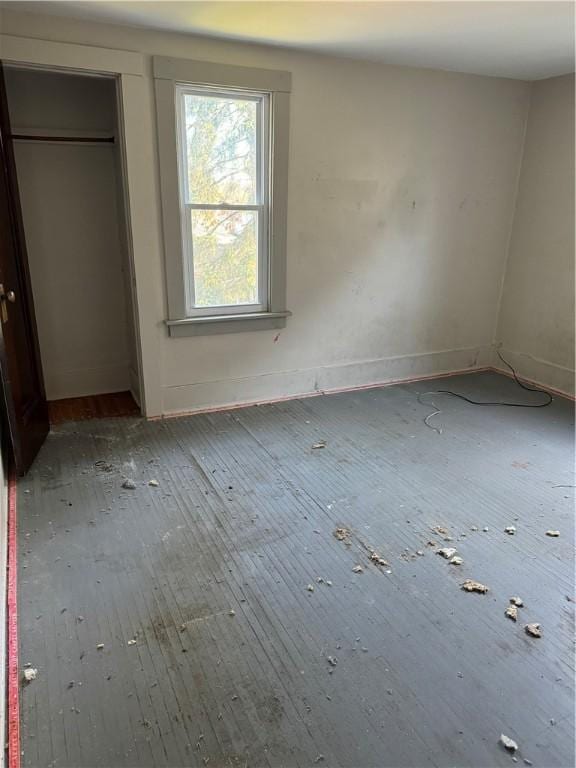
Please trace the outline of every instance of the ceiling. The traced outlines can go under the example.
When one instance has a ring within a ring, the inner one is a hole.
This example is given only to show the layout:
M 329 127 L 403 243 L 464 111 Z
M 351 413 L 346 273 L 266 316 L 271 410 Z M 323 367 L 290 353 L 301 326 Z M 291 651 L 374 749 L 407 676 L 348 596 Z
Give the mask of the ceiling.
M 342 2 L 313 0 L 296 2 L 223 2 L 216 0 L 209 2 L 126 2 L 120 1 L 72 2 L 18 2 L 0 3 L 4 8 L 23 10 L 236 40 L 254 42 L 388 63 L 532 80 L 574 72 L 574 3 L 532 0 L 432 1 L 406 0 Z

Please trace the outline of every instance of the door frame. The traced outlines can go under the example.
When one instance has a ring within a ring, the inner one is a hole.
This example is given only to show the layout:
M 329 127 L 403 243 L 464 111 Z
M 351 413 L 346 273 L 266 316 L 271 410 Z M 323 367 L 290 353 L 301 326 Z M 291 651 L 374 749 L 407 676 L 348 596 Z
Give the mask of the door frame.
M 141 411 L 147 418 L 161 414 L 160 389 L 160 337 L 155 323 L 145 322 L 156 302 L 154 266 L 158 261 L 160 247 L 158 222 L 154 218 L 158 209 L 156 193 L 153 111 L 152 95 L 146 77 L 145 55 L 135 52 L 43 40 L 0 34 L 0 58 L 5 64 L 84 74 L 115 76 L 117 83 L 119 142 L 124 191 L 128 254 L 131 282 Z

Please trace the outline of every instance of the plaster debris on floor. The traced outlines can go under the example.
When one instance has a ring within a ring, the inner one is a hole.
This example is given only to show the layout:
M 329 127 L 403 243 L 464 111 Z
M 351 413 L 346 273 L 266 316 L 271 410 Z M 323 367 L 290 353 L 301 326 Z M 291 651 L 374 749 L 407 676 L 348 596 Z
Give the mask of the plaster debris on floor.
M 505 749 L 511 752 L 516 752 L 518 749 L 518 744 L 514 740 L 507 736 L 502 733 L 499 740 L 502 745 L 503 745 Z
M 525 625 L 525 632 L 529 635 L 535 638 L 541 638 L 542 634 L 541 625 L 538 623 L 529 623 Z
M 518 608 L 515 604 L 511 604 L 506 608 L 505 613 L 505 615 L 510 619 L 516 622 L 518 617 Z
M 389 563 L 376 552 L 372 551 L 369 557 L 370 561 L 380 566 L 384 567 L 388 567 Z
M 441 548 L 437 550 L 437 554 L 448 560 L 454 557 L 455 556 L 457 551 L 456 548 L 448 547 L 450 548 Z
M 25 682 L 29 683 L 33 681 L 37 678 L 38 673 L 37 669 L 30 667 L 26 667 L 23 672 L 23 677 Z
M 351 531 L 344 527 L 337 527 L 334 531 L 333 535 L 339 540 L 349 544 L 350 542 L 349 540 L 351 535 Z
M 558 545 L 543 546 L 545 527 L 537 522 L 549 499 L 544 472 L 533 471 L 529 500 L 523 501 L 522 532 L 513 543 L 500 533 L 515 519 L 508 512 L 517 492 L 518 473 L 505 461 L 491 469 L 492 485 L 479 499 L 451 481 L 457 473 L 479 483 L 485 474 L 471 470 L 470 455 L 491 456 L 494 424 L 502 427 L 498 443 L 512 454 L 517 442 L 498 420 L 483 434 L 480 416 L 471 440 L 469 413 L 459 426 L 451 416 L 451 432 L 459 438 L 458 450 L 446 439 L 433 469 L 441 475 L 432 487 L 429 472 L 421 479 L 420 448 L 408 439 L 400 461 L 396 442 L 374 438 L 374 425 L 405 430 L 412 400 L 400 388 L 281 405 L 134 425 L 85 423 L 49 438 L 46 455 L 23 485 L 21 519 L 23 625 L 21 658 L 31 659 L 42 672 L 30 687 L 21 678 L 25 768 L 46 764 L 162 768 L 188 764 L 186 745 L 190 743 L 199 763 L 227 768 L 228 728 L 243 760 L 257 767 L 268 754 L 263 746 L 273 736 L 279 765 L 312 765 L 320 753 L 326 766 L 421 766 L 442 740 L 448 765 L 502 768 L 516 756 L 497 741 L 501 730 L 519 737 L 537 766 L 570 764 L 567 719 L 570 685 L 561 671 L 568 663 L 569 561 Z M 290 431 L 304 416 L 322 424 L 331 447 L 319 463 L 302 454 L 301 434 Z M 69 742 L 68 764 L 62 745 L 46 739 L 38 726 L 38 711 L 63 710 L 64 727 L 81 738 Z M 555 719 L 554 741 L 537 736 L 539 711 Z M 533 618 L 549 629 L 551 643 L 524 633 Z M 569 525 L 568 506 L 555 499 L 555 529 Z M 502 663 L 514 667 L 514 680 L 500 699 Z M 56 488 L 53 467 L 66 465 L 68 486 Z M 389 737 L 391 730 L 421 733 L 418 743 Z M 344 449 L 331 439 L 334 423 L 348 435 Z M 562 577 L 560 588 L 549 560 L 551 546 Z M 462 726 L 462 713 L 475 711 L 474 728 Z M 115 466 L 113 472 L 93 471 L 97 459 Z M 521 689 L 521 707 L 511 723 L 516 691 Z M 422 686 L 422 663 L 433 686 Z M 564 459 L 560 448 L 551 454 L 559 466 Z M 487 518 L 492 536 L 478 533 Z M 125 478 L 133 481 L 135 489 L 120 489 Z M 452 509 L 446 512 L 447 487 Z
M 450 532 L 448 528 L 443 526 L 437 525 L 432 528 L 432 532 L 437 534 L 437 535 L 441 536 L 444 541 L 448 542 L 453 540 L 453 537 Z

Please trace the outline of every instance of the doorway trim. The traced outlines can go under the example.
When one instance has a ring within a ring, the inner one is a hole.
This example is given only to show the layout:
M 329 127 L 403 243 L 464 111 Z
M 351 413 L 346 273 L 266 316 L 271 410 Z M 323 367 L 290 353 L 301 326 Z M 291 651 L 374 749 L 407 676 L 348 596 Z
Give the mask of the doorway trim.
M 114 75 L 118 80 L 119 125 L 127 224 L 129 261 L 131 272 L 141 409 L 144 416 L 151 417 L 161 415 L 160 361 L 160 336 L 154 322 L 145 322 L 152 315 L 156 301 L 154 265 L 158 263 L 158 255 L 161 250 L 160 227 L 157 217 L 153 112 L 152 94 L 145 77 L 145 55 L 134 52 L 6 35 L 0 37 L 0 58 L 7 64 L 99 75 Z

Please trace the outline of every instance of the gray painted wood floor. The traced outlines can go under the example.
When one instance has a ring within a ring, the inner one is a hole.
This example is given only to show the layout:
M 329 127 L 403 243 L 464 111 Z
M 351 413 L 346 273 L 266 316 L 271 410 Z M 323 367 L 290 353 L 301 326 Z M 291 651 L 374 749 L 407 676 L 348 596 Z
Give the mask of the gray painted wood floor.
M 21 662 L 38 668 L 38 679 L 22 688 L 22 745 L 24 766 L 157 766 L 345 766 L 358 768 L 404 766 L 511 766 L 513 758 L 497 743 L 502 732 L 518 742 L 517 763 L 545 767 L 574 765 L 574 694 L 573 601 L 574 574 L 573 407 L 559 398 L 547 409 L 477 408 L 452 398 L 432 398 L 444 411 L 431 422 L 444 427 L 441 435 L 423 425 L 429 409 L 416 400 L 417 393 L 444 386 L 481 398 L 537 399 L 500 375 L 478 374 L 431 382 L 322 397 L 153 423 L 128 418 L 72 423 L 54 429 L 28 477 L 19 486 L 19 593 Z M 456 547 L 465 562 L 457 567 L 438 556 L 427 542 Z M 490 586 L 488 595 L 464 593 L 459 586 L 468 577 Z M 503 614 L 512 595 L 524 598 L 517 624 Z M 523 630 L 526 622 L 541 622 L 543 638 L 529 638 Z M 369 562 L 370 546 L 391 564 L 389 568 Z M 332 535 L 338 525 L 351 531 L 348 545 Z M 454 542 L 445 545 L 435 526 L 447 527 Z M 136 490 L 121 489 L 125 477 L 135 480 Z M 547 538 L 546 529 L 559 529 L 560 538 Z M 310 449 L 319 439 L 327 441 L 324 449 Z M 507 525 L 517 526 L 514 537 L 503 532 Z

